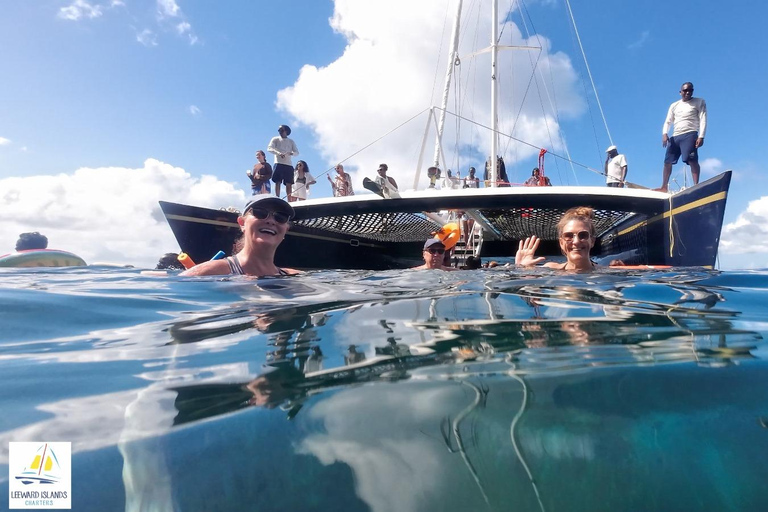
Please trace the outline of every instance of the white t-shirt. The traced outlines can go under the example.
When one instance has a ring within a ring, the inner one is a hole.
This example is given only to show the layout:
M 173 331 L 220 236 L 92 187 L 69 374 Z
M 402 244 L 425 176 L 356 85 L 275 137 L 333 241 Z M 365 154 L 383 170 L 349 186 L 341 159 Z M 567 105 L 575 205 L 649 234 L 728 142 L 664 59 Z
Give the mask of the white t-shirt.
M 704 100 L 700 98 L 691 98 L 688 102 L 679 100 L 671 104 L 663 128 L 663 134 L 667 134 L 669 129 L 670 125 L 674 125 L 672 136 L 676 136 L 691 132 L 698 132 L 698 137 L 705 138 L 707 119 L 707 113 L 706 104 Z
M 606 183 L 614 183 L 621 182 L 622 174 L 622 167 L 627 166 L 627 162 L 625 157 L 623 154 L 619 154 L 608 162 L 606 173 L 607 174 L 606 179 Z
M 292 166 L 293 168 L 291 156 L 300 154 L 293 140 L 287 137 L 283 138 L 278 135 L 270 140 L 267 151 L 275 155 L 274 160 L 275 164 L 282 164 Z M 279 154 L 284 154 L 284 157 L 280 157 Z

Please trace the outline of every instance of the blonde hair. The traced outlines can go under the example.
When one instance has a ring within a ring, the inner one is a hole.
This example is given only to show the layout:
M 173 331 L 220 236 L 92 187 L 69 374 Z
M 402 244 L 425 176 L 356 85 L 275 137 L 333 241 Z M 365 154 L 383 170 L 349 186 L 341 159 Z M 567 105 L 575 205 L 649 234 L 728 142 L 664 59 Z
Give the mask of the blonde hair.
M 579 206 L 567 210 L 563 215 L 557 226 L 558 236 L 561 238 L 565 225 L 572 221 L 580 221 L 586 224 L 592 238 L 596 238 L 596 233 L 594 223 L 594 219 L 595 215 L 594 211 L 591 207 Z

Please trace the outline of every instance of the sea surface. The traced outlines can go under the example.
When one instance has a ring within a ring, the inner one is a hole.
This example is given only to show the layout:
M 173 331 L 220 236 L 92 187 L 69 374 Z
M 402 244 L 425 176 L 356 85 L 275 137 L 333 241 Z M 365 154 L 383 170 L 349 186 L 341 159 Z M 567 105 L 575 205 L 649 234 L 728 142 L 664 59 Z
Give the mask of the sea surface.
M 156 276 L 137 269 L 91 267 L 74 269 L 0 269 L 0 509 L 8 502 L 10 441 L 72 442 L 72 510 L 101 511 L 486 511 L 768 511 L 768 271 L 636 271 L 605 269 L 587 275 L 499 268 L 473 271 L 325 271 L 284 278 Z

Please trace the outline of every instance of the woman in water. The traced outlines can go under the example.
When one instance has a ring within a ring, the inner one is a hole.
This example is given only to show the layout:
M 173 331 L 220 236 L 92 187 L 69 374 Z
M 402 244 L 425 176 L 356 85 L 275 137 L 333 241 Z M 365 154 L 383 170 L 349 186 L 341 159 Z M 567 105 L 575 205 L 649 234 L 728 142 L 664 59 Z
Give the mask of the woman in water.
M 567 210 L 557 225 L 559 243 L 561 251 L 567 258 L 565 263 L 546 262 L 545 267 L 563 270 L 589 271 L 598 266 L 590 260 L 590 252 L 595 243 L 596 235 L 594 224 L 594 212 L 592 208 L 586 207 L 577 207 Z M 535 236 L 531 236 L 519 242 L 519 247 L 515 257 L 515 265 L 529 267 L 545 261 L 545 257 L 534 257 L 541 240 Z
M 248 202 L 243 213 L 237 220 L 243 234 L 242 243 L 234 244 L 243 248 L 234 255 L 224 259 L 208 261 L 192 267 L 180 275 L 185 276 L 223 275 L 280 276 L 298 274 L 298 270 L 280 268 L 274 265 L 274 258 L 277 248 L 283 240 L 289 228 L 288 223 L 294 215 L 294 209 L 285 201 L 274 196 L 256 195 Z

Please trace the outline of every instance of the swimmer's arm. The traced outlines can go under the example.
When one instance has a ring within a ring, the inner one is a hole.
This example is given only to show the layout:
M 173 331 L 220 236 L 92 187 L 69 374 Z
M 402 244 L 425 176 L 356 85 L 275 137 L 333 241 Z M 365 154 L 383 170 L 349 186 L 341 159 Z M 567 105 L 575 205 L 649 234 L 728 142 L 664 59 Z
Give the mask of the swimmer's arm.
M 179 276 L 195 276 L 218 275 L 226 275 L 230 274 L 230 268 L 225 258 L 220 260 L 215 260 L 204 262 L 182 272 Z

